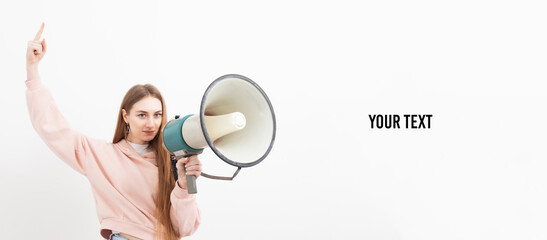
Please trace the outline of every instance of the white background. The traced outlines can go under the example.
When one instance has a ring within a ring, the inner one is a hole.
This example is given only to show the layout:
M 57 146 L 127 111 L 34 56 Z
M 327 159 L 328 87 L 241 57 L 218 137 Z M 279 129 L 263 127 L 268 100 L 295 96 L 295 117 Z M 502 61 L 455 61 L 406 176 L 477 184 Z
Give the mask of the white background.
M 198 178 L 198 201 L 203 213 L 203 223 L 192 239 L 547 239 L 547 184 L 546 121 L 547 7 L 539 1 L 288 1 L 102 1 L 3 1 L 0 5 L 0 77 L 2 81 L 0 127 L 0 234 L 2 239 L 100 239 L 98 221 L 90 188 L 86 179 L 67 166 L 50 151 L 34 131 L 30 123 L 25 102 L 25 56 L 27 41 L 32 39 L 44 20 L 48 51 L 40 64 L 40 74 L 71 126 L 89 136 L 111 141 L 119 105 L 125 92 L 134 84 L 152 83 L 161 90 L 167 102 L 169 117 L 198 112 L 202 94 L 210 82 L 225 74 L 238 73 L 253 79 L 265 90 L 273 104 L 277 118 L 277 138 L 271 154 L 260 164 L 242 171 L 233 183 Z M 431 129 L 371 129 L 368 114 L 433 114 Z M 208 152 L 201 156 L 206 173 L 230 175 L 233 169 Z

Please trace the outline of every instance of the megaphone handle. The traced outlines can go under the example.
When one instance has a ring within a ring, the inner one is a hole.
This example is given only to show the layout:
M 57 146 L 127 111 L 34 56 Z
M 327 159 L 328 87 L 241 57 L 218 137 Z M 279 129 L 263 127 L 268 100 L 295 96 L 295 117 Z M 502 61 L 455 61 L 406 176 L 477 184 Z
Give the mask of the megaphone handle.
M 197 192 L 196 180 L 196 176 L 192 175 L 188 175 L 186 176 L 187 184 L 187 190 L 189 194 L 196 194 Z
M 189 194 L 195 194 L 197 193 L 196 176 L 192 175 L 186 175 L 186 164 L 184 164 L 183 171 L 186 176 L 187 186 L 187 190 Z M 191 156 L 190 154 L 189 156 L 185 156 L 187 157 Z
M 196 194 L 197 192 L 196 177 L 193 175 L 186 175 L 186 168 L 185 165 L 187 164 L 184 164 L 184 168 L 182 170 L 183 172 L 186 176 L 187 184 L 187 190 L 189 194 Z M 171 155 L 171 159 L 173 171 L 173 174 L 175 178 L 175 181 L 177 181 L 179 176 L 178 176 L 176 167 L 176 163 L 180 158 L 173 155 Z M 188 157 L 190 156 L 194 154 L 191 154 L 191 155 L 185 156 L 183 157 Z

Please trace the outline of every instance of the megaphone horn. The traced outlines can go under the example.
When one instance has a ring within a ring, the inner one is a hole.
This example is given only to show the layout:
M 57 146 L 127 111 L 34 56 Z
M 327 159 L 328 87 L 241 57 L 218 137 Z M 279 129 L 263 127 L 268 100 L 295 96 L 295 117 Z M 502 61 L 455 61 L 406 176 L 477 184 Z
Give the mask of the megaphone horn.
M 231 165 L 239 168 L 231 178 L 208 175 L 202 172 L 203 176 L 216 179 L 230 180 L 234 178 L 242 167 L 249 167 L 260 163 L 270 152 L 275 139 L 276 127 L 275 115 L 270 100 L 262 89 L 254 82 L 248 78 L 235 74 L 229 74 L 221 77 L 212 82 L 204 93 L 201 103 L 199 115 L 187 115 L 182 118 L 177 118 L 169 121 L 163 129 L 164 147 L 174 155 L 174 161 L 184 157 L 202 153 L 204 148 L 208 146 L 221 159 Z M 197 193 L 195 182 L 195 176 L 189 175 L 187 179 L 189 193 Z

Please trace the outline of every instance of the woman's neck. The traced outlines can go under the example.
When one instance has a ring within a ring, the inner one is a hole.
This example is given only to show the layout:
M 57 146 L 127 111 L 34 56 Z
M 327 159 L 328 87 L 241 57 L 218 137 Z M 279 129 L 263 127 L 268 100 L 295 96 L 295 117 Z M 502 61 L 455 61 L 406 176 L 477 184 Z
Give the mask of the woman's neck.
M 148 146 L 149 144 L 149 142 L 135 142 L 131 140 L 127 139 L 128 142 L 136 145 L 144 145 Z
M 134 143 L 128 140 L 129 145 L 140 155 L 142 155 L 146 153 L 151 151 L 150 147 L 148 143 L 144 144 L 140 144 Z
M 131 135 L 129 135 L 126 140 L 134 144 L 144 145 L 148 145 L 150 143 L 148 142 L 137 139 L 134 139 Z

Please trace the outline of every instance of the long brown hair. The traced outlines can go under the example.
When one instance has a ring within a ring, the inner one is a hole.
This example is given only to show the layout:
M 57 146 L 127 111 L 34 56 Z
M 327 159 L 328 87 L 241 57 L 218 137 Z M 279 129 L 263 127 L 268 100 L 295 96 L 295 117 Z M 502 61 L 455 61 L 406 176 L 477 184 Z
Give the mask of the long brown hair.
M 156 215 L 158 220 L 156 226 L 156 231 L 157 239 L 165 239 L 169 240 L 180 239 L 176 234 L 171 223 L 170 214 L 171 203 L 170 198 L 170 193 L 175 186 L 175 182 L 170 161 L 169 152 L 163 148 L 163 134 L 160 130 L 155 137 L 150 143 L 150 147 L 155 151 L 158 168 L 158 194 L 156 200 Z M 138 84 L 129 89 L 121 103 L 115 133 L 113 139 L 113 143 L 117 143 L 126 137 L 127 125 L 123 118 L 122 109 L 125 109 L 128 115 L 134 104 L 145 97 L 151 96 L 157 98 L 162 103 L 162 120 L 160 128 L 166 125 L 167 119 L 166 107 L 161 94 L 157 88 L 150 84 L 142 85 Z M 166 234 L 166 238 L 162 238 L 162 233 Z

